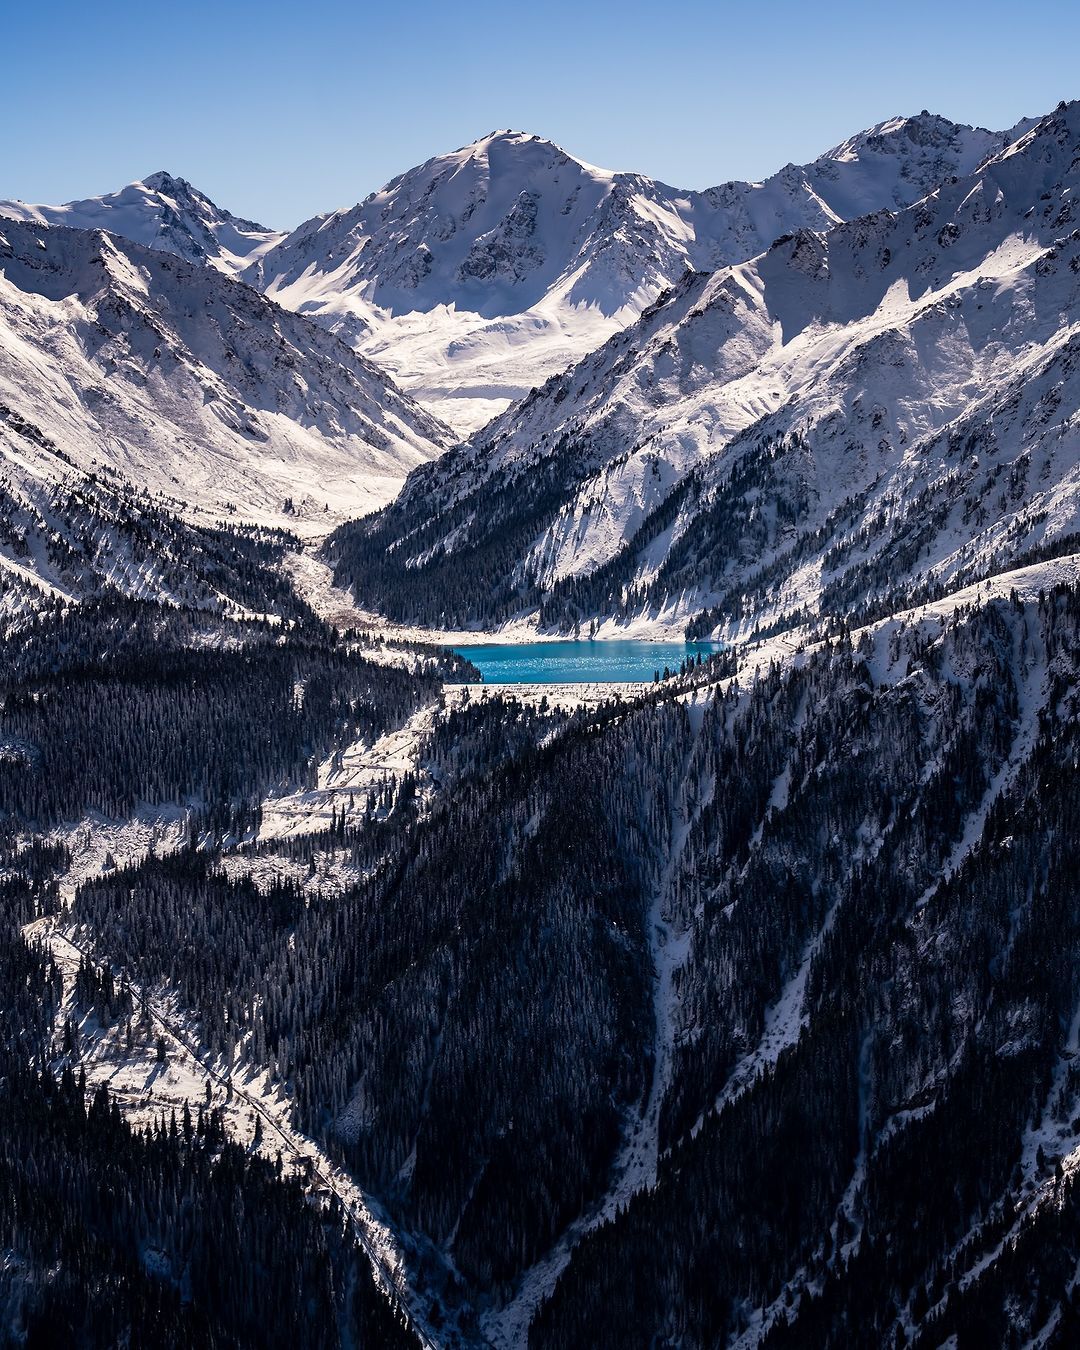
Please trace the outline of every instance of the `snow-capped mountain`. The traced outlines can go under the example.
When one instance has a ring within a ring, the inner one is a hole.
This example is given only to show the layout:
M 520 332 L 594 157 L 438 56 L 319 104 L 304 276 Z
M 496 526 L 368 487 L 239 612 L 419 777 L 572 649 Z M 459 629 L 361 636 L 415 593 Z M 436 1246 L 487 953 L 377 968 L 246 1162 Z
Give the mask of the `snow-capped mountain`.
M 643 178 L 612 174 L 574 159 L 549 141 L 515 132 L 500 132 L 413 169 L 355 207 L 307 222 L 245 274 L 280 302 L 319 319 L 396 371 L 418 397 L 463 428 L 479 425 L 550 371 L 560 369 L 637 314 L 684 252 L 685 224 L 660 190 Z
M 171 253 L 193 262 L 208 263 L 231 275 L 236 275 L 286 236 L 234 215 L 220 207 L 182 178 L 159 172 L 125 186 L 120 191 L 59 206 L 34 205 L 12 200 L 0 202 L 0 216 L 44 225 L 106 230 L 147 247 Z
M 315 323 L 234 277 L 243 253 L 130 242 L 117 232 L 0 219 L 0 1171 L 0 1325 L 22 1344 L 170 1343 L 443 1350 L 806 1349 L 1080 1345 L 1080 102 L 1005 137 L 923 117 L 888 123 L 768 182 L 690 194 L 579 163 L 546 143 L 507 132 L 429 165 L 243 268 Z M 717 632 L 725 649 L 641 686 L 460 687 L 479 672 L 462 658 L 363 621 L 335 581 L 367 606 L 435 629 L 518 620 L 555 630 Z M 619 329 L 461 442 L 349 342 L 414 353 L 432 403 L 491 370 L 504 390 L 589 334 Z
M 432 621 L 500 618 L 540 603 L 551 621 L 643 611 L 675 618 L 718 605 L 717 621 L 760 620 L 821 603 L 849 608 L 891 584 L 941 585 L 983 574 L 1027 550 L 1051 547 L 1078 525 L 1080 376 L 1074 370 L 1080 281 L 1080 231 L 1076 231 L 1080 103 L 1059 108 L 966 177 L 951 177 L 924 200 L 897 213 L 883 210 L 820 233 L 797 230 L 751 261 L 707 275 L 689 274 L 635 325 L 488 425 L 471 442 L 411 477 L 400 499 L 376 521 L 343 530 L 336 545 L 342 573 L 371 602 Z
M 1005 133 L 959 124 L 924 110 L 915 117 L 893 117 L 855 135 L 826 152 L 802 171 L 813 189 L 839 221 L 887 208 L 898 209 L 916 202 L 950 177 L 970 175 L 988 156 L 999 152 L 1029 130 L 1038 119 L 1026 118 Z
M 221 519 L 283 525 L 302 533 L 323 532 L 335 516 L 367 511 L 393 497 L 408 470 L 439 453 L 452 439 L 450 431 L 400 392 L 384 374 L 329 333 L 218 272 L 104 233 L 4 220 L 0 234 L 0 455 L 4 476 L 5 537 L 0 562 L 13 576 L 40 578 L 66 592 L 76 580 L 49 542 L 56 534 L 81 538 L 78 502 L 65 530 L 56 523 L 57 493 L 120 494 L 130 507 L 132 494 L 207 526 Z M 129 589 L 138 585 L 122 568 L 115 582 Z
M 548 377 L 573 363 L 631 322 L 687 269 L 711 271 L 758 255 L 780 234 L 798 229 L 820 230 L 869 210 L 904 208 L 950 176 L 967 174 L 1027 126 L 1006 133 L 961 126 L 926 112 L 883 122 L 835 147 L 808 166 L 789 165 L 761 183 L 731 182 L 703 191 L 680 190 L 636 173 L 600 170 L 538 136 L 503 130 L 414 168 L 352 208 L 318 216 L 285 235 L 233 217 L 184 181 L 161 173 L 107 196 L 55 208 L 0 201 L 0 214 L 45 223 L 107 229 L 141 243 L 239 275 L 286 306 L 313 318 L 389 369 L 406 389 L 462 432 L 472 431 Z
M 702 192 L 679 190 L 636 173 L 615 173 L 587 164 L 540 137 L 513 131 L 496 132 L 451 154 L 439 156 L 400 177 L 355 207 L 312 219 L 258 259 L 244 275 L 282 303 L 318 318 L 388 367 L 415 396 L 464 431 L 477 425 L 628 323 L 687 269 L 711 270 L 758 255 L 778 234 L 798 228 L 821 229 L 866 210 L 908 205 L 947 176 L 970 172 L 982 158 L 1006 145 L 1010 135 L 965 127 L 926 113 L 892 120 L 848 140 L 807 167 L 788 166 L 762 183 L 733 182 Z

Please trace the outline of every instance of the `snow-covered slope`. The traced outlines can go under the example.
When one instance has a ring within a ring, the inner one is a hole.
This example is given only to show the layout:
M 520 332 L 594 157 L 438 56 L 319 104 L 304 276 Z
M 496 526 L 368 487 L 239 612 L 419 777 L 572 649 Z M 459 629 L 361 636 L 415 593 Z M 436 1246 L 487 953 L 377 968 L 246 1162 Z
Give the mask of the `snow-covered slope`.
M 161 171 L 124 187 L 120 191 L 59 206 L 33 205 L 17 201 L 0 201 L 0 216 L 44 225 L 106 230 L 145 246 L 178 255 L 190 261 L 211 264 L 230 275 L 237 274 L 284 238 L 284 234 L 235 216 L 217 205 L 185 180 Z
M 57 501 L 76 490 L 95 499 L 68 511 L 72 531 L 123 501 L 135 514 L 152 504 L 206 526 L 220 520 L 285 526 L 302 533 L 323 532 L 336 516 L 369 510 L 393 497 L 408 470 L 439 453 L 452 439 L 448 430 L 399 391 L 383 373 L 332 335 L 220 273 L 102 233 L 5 221 L 0 230 L 0 469 L 3 473 L 4 565 L 9 573 L 40 577 L 66 591 L 65 571 L 52 540 L 76 538 L 56 519 Z
M 949 176 L 967 174 L 1013 135 L 962 126 L 925 112 L 914 118 L 894 118 L 849 139 L 807 166 L 788 165 L 762 183 L 730 182 L 701 192 L 678 189 L 636 173 L 600 170 L 536 135 L 502 130 L 411 170 L 352 208 L 318 216 L 285 236 L 231 216 L 183 180 L 161 173 L 110 195 L 55 208 L 0 201 L 0 214 L 42 223 L 106 229 L 135 241 L 240 275 L 287 307 L 311 316 L 387 367 L 407 390 L 464 433 L 475 429 L 550 375 L 568 366 L 630 323 L 687 269 L 709 271 L 757 256 L 780 234 L 802 228 L 820 230 L 864 211 L 907 206 Z
M 951 178 L 922 201 L 896 214 L 883 210 L 820 234 L 798 230 L 746 264 L 684 279 L 633 327 L 491 423 L 468 444 L 413 476 L 401 497 L 376 523 L 344 530 L 338 540 L 341 576 L 357 582 L 361 597 L 409 616 L 497 619 L 539 602 L 552 621 L 645 610 L 677 620 L 715 603 L 733 623 L 828 600 L 841 611 L 890 583 L 964 580 L 1076 529 L 1079 444 L 1074 418 L 1080 396 L 1074 349 L 1078 343 L 1080 103 L 1060 108 L 968 176 Z M 382 562 L 365 579 L 360 564 L 377 542 Z
M 758 255 L 780 233 L 799 228 L 821 229 L 864 210 L 908 205 L 949 175 L 966 173 L 1008 141 L 1008 134 L 963 127 L 925 113 L 910 119 L 896 118 L 849 140 L 806 168 L 789 165 L 763 183 L 729 183 L 701 192 L 679 190 L 635 173 L 613 173 L 582 162 L 547 140 L 515 131 L 497 132 L 408 172 L 353 208 L 312 219 L 253 263 L 246 276 L 284 304 L 316 317 L 388 367 L 413 394 L 463 430 L 473 428 L 627 324 L 687 269 L 711 270 Z
M 684 270 L 697 200 L 635 175 L 609 173 L 575 159 L 547 140 L 515 132 L 499 132 L 410 171 L 354 208 L 309 221 L 246 273 L 282 303 L 318 318 L 394 370 L 415 395 L 462 427 L 477 426 L 551 371 L 560 369 L 635 317 L 672 275 Z
M 914 118 L 893 117 L 838 144 L 805 168 L 805 175 L 815 191 L 839 219 L 849 219 L 887 207 L 894 210 L 911 204 L 951 177 L 971 174 L 983 161 L 1026 133 L 1038 119 L 1025 119 L 1005 133 L 959 124 L 924 110 Z

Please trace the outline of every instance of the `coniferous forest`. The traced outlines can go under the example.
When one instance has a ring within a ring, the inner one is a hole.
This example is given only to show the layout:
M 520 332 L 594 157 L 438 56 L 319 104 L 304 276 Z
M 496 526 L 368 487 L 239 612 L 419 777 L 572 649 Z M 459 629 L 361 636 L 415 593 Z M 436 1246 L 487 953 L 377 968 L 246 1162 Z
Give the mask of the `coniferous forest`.
M 1065 588 L 826 638 L 794 662 L 701 685 L 696 666 L 638 695 L 571 709 L 508 697 L 446 699 L 442 682 L 471 672 L 424 648 L 378 664 L 362 640 L 307 621 L 268 626 L 112 601 L 39 617 L 9 636 L 3 719 L 4 883 L 4 1297 L 13 1344 L 271 1344 L 482 1344 L 538 1274 L 548 1281 L 528 1334 L 533 1345 L 898 1345 L 1071 1344 L 1077 1313 L 1071 1278 L 1080 1255 L 1070 1154 L 1080 1116 L 1076 1071 L 1080 954 L 1076 800 L 1080 595 Z M 154 1050 L 146 1013 L 164 1001 L 205 1057 L 237 1078 L 258 1067 L 301 1133 L 360 1186 L 398 1235 L 409 1291 L 388 1296 L 338 1201 L 255 1139 L 238 1140 L 211 1096 L 130 1124 L 101 1074 L 100 1045 Z M 375 741 L 430 704 L 413 772 L 337 809 L 322 829 L 261 839 L 258 827 L 272 793 L 311 790 L 314 765 L 350 742 Z M 186 826 L 171 847 L 77 872 L 64 820 L 122 818 L 149 800 L 184 804 Z M 36 923 L 67 932 L 85 954 L 67 983 Z
M 692 190 L 597 167 L 536 134 L 503 129 L 424 161 L 356 202 L 281 231 L 229 212 L 168 171 L 58 207 L 0 199 L 0 1350 L 1070 1350 L 1080 1342 L 1080 101 L 991 130 L 929 113 L 891 117 L 769 177 Z M 577 83 L 613 125 L 672 113 L 718 151 L 714 114 L 682 113 L 682 97 L 796 98 L 806 136 L 867 70 L 890 89 L 909 49 L 964 22 L 956 7 L 889 18 L 887 71 L 872 17 L 844 18 L 828 100 L 814 61 L 830 11 L 770 12 L 767 39 L 799 50 L 780 74 L 698 2 L 653 15 L 573 16 L 573 81 L 524 70 L 520 48 L 542 51 L 550 15 L 353 6 L 298 16 L 268 2 L 231 42 L 229 7 L 137 16 L 143 64 L 123 70 L 100 6 L 16 6 L 2 24 L 0 98 L 35 107 L 33 136 L 7 135 L 6 156 L 39 172 L 51 133 L 83 137 L 62 159 L 93 170 L 95 125 L 136 89 L 147 135 L 213 135 L 215 155 L 242 145 L 249 188 L 292 202 L 309 175 L 284 171 L 286 123 L 307 116 L 301 152 L 317 168 L 344 127 L 353 153 L 391 153 L 403 119 L 371 111 L 479 99 L 500 70 L 530 96 Z M 1021 20 L 987 13 L 962 44 L 981 97 L 1020 98 Z M 1033 47 L 1066 63 L 1080 33 L 1074 15 L 1043 23 Z M 647 32 L 648 99 L 613 55 L 612 28 L 628 43 Z M 176 114 L 191 87 L 213 90 L 212 118 Z M 242 96 L 244 138 L 220 131 L 237 80 Z M 748 155 L 762 126 L 747 112 L 735 138 Z M 448 59 L 468 47 L 483 81 Z

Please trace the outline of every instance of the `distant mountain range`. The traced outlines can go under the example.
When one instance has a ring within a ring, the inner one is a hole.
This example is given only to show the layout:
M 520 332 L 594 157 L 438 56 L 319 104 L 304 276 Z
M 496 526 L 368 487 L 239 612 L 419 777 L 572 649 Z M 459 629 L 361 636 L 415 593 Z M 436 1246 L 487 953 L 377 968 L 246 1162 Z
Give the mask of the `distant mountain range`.
M 604 615 L 627 623 L 644 614 L 686 621 L 705 611 L 723 636 L 821 610 L 843 615 L 991 575 L 1031 552 L 1067 550 L 1080 525 L 1077 345 L 1080 340 L 1079 104 L 1063 106 L 965 176 L 951 175 L 921 201 L 899 211 L 882 210 L 821 232 L 796 229 L 750 261 L 709 273 L 688 273 L 632 326 L 489 424 L 465 445 L 418 471 L 382 516 L 344 529 L 333 543 L 341 575 L 366 602 L 414 621 L 491 624 L 532 608 L 563 628 Z
M 65 576 L 29 543 L 51 517 L 41 502 L 71 470 L 40 463 L 40 445 L 51 444 L 81 473 L 130 485 L 196 522 L 228 518 L 323 536 L 344 519 L 384 510 L 336 533 L 326 553 L 362 605 L 425 626 L 487 626 L 530 615 L 548 629 L 654 624 L 730 635 L 824 611 L 850 615 L 966 583 L 1027 557 L 1061 551 L 1076 532 L 1073 345 L 1077 279 L 1073 222 L 1079 107 L 1067 105 L 1003 133 L 960 126 L 929 114 L 886 122 L 760 184 L 729 184 L 697 194 L 591 167 L 538 137 L 503 131 L 412 170 L 354 208 L 314 219 L 286 236 L 229 215 L 184 181 L 161 173 L 112 195 L 55 208 L 4 204 L 0 292 L 0 442 L 11 465 L 9 573 L 65 588 Z M 459 425 L 503 410 L 463 441 L 433 410 L 449 410 Z
M 0 213 L 41 223 L 107 229 L 143 244 L 215 266 L 254 285 L 285 306 L 315 319 L 385 365 L 404 388 L 463 433 L 474 430 L 538 383 L 592 350 L 634 318 L 687 270 L 711 270 L 757 256 L 780 234 L 797 229 L 820 230 L 869 211 L 907 206 L 952 175 L 966 175 L 1028 126 L 1001 133 L 963 126 L 925 112 L 914 118 L 893 118 L 845 141 L 805 167 L 789 165 L 761 183 L 732 182 L 701 192 L 677 189 L 635 173 L 613 173 L 585 163 L 540 136 L 502 130 L 408 171 L 354 207 L 315 217 L 285 236 L 231 216 L 183 180 L 161 172 L 110 195 L 55 208 L 0 201 Z
M 236 275 L 286 236 L 252 222 L 239 219 L 217 206 L 185 180 L 161 171 L 112 193 L 59 206 L 31 205 L 16 201 L 0 202 L 0 215 L 34 224 L 92 230 L 103 229 L 149 248 L 171 253 L 192 262 L 210 263 L 229 275 Z

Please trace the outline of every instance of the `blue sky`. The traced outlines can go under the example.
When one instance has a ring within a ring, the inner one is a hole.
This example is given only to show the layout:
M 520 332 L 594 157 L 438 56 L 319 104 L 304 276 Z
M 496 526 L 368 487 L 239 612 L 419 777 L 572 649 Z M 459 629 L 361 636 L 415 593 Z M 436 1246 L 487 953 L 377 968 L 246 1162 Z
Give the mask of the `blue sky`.
M 9 1 L 0 30 L 0 196 L 54 202 L 104 192 L 161 168 L 188 178 L 224 206 L 278 228 L 356 200 L 415 163 L 503 126 L 536 132 L 603 167 L 638 170 L 679 186 L 702 187 L 732 178 L 762 178 L 788 161 L 804 162 L 866 124 L 924 108 L 998 129 L 1080 94 L 1080 5 L 1045 0 L 1029 14 L 1013 1 L 909 0 L 902 4 L 705 3 L 700 0 L 553 0 L 529 6 L 466 0 L 426 3 L 232 2 L 123 0 L 37 5 Z

